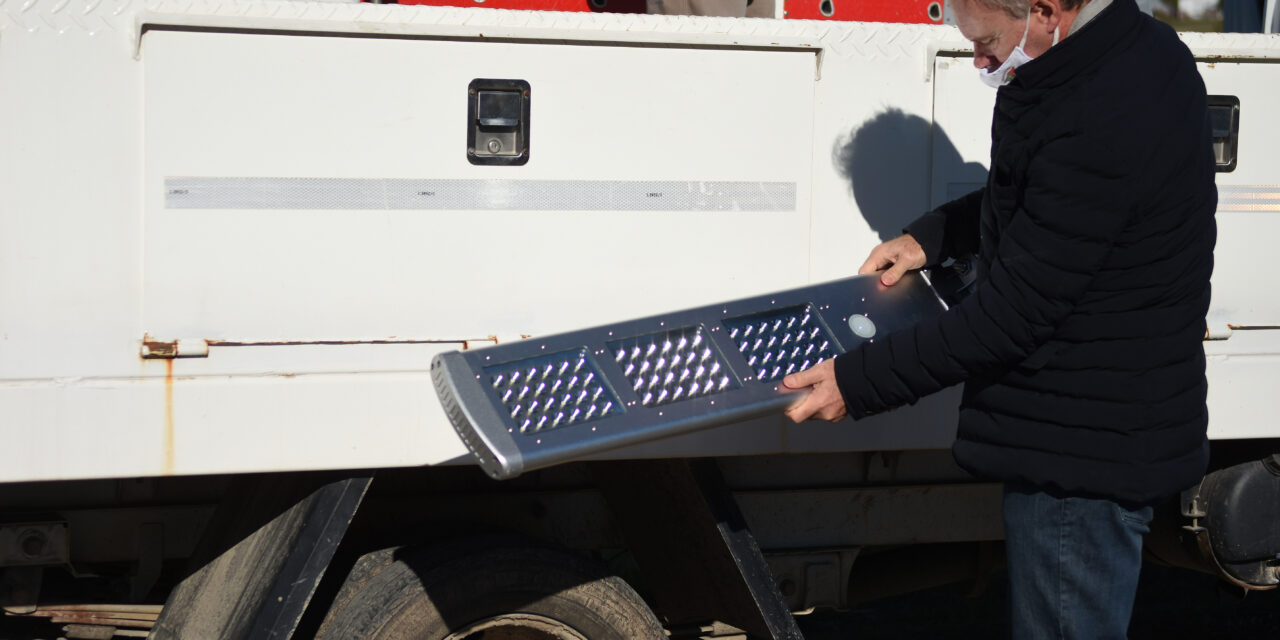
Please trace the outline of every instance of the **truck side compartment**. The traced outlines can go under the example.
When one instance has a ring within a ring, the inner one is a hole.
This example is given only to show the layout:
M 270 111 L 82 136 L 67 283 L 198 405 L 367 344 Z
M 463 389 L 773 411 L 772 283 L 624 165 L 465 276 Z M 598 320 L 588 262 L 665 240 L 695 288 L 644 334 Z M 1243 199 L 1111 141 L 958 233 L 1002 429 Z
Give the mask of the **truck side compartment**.
M 499 482 L 484 475 L 432 390 L 432 358 L 848 278 L 869 249 L 919 214 L 985 181 L 993 94 L 974 80 L 970 45 L 950 26 L 537 12 L 281 0 L 37 0 L 0 4 L 0 364 L 0 626 L 38 637 L 386 637 L 429 629 L 434 638 L 500 629 L 530 637 L 799 637 L 794 615 L 991 575 L 1002 566 L 1001 486 L 969 478 L 951 459 L 958 389 L 855 423 L 793 425 L 777 414 L 606 451 Z M 1258 276 L 1279 227 L 1280 39 L 1273 34 L 1184 34 L 1210 93 L 1219 166 L 1218 248 L 1205 344 L 1210 385 L 1212 473 L 1160 513 L 1146 542 L 1151 561 L 1211 572 L 1239 589 L 1270 589 L 1279 581 L 1275 454 L 1280 451 L 1280 296 Z

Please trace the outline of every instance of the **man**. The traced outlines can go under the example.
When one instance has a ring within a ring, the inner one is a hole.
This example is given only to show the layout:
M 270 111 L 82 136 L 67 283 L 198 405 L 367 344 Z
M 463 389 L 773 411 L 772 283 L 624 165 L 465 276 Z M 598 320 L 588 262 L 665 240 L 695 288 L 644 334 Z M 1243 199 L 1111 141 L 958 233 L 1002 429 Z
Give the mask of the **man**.
M 1207 464 L 1203 339 L 1215 234 L 1216 193 L 1205 90 L 1190 54 L 1170 28 L 1140 13 L 1133 0 L 953 0 L 958 28 L 974 45 L 974 61 L 983 81 L 998 87 L 992 130 L 991 162 L 986 188 L 941 206 L 909 225 L 904 235 L 874 248 L 860 272 L 884 271 L 880 281 L 890 287 L 907 271 L 976 251 L 981 282 L 969 297 L 941 316 L 784 379 L 786 388 L 809 391 L 787 411 L 791 420 L 857 418 L 899 406 L 956 383 L 965 383 L 954 457 L 966 471 L 1006 482 L 1004 509 L 1014 638 L 1125 638 L 1152 504 L 1200 480 Z

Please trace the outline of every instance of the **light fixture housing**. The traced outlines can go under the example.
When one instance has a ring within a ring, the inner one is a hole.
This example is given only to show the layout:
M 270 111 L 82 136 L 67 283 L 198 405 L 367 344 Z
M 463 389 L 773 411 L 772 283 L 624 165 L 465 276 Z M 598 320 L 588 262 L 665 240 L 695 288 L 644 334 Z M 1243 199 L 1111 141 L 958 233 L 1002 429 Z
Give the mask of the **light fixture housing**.
M 877 275 L 862 276 L 624 322 L 472 350 L 437 354 L 431 366 L 434 385 L 451 423 L 487 473 L 499 479 L 608 450 L 781 411 L 795 399 L 778 391 L 781 378 L 943 311 L 946 305 L 922 275 L 910 274 L 893 287 L 882 286 Z

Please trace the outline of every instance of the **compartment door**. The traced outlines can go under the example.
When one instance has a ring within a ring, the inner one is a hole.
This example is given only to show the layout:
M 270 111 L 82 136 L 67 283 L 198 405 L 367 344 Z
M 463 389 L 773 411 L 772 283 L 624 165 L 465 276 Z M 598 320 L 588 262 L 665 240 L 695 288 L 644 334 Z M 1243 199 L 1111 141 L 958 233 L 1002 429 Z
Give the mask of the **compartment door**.
M 169 31 L 153 30 L 144 39 L 146 129 L 145 328 L 152 336 L 240 341 L 452 340 L 497 335 L 542 334 L 794 286 L 807 278 L 815 53 L 783 50 L 704 49 Z M 483 166 L 467 161 L 468 85 L 475 79 L 519 79 L 530 86 L 530 159 L 522 166 Z

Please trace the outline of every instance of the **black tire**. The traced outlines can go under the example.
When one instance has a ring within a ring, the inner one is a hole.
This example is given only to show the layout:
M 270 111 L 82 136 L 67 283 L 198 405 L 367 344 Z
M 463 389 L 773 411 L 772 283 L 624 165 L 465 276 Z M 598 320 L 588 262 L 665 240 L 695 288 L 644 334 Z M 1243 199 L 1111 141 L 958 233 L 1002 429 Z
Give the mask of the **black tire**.
M 418 550 L 387 550 L 364 557 L 352 571 L 316 637 L 325 640 L 665 640 L 664 630 L 639 595 L 622 579 L 607 574 L 602 568 L 573 553 L 510 542 L 470 543 Z

